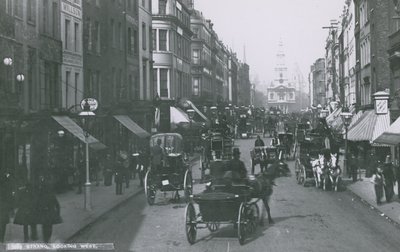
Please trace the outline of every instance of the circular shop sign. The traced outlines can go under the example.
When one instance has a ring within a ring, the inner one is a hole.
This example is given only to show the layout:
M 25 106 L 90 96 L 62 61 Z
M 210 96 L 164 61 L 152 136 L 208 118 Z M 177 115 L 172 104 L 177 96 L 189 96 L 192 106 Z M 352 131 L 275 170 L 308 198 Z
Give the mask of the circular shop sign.
M 91 111 L 95 111 L 98 107 L 98 103 L 96 99 L 92 98 L 86 98 L 82 100 L 80 105 L 81 105 L 82 110 L 85 111 L 85 110 L 87 111 L 86 107 L 89 106 L 89 110 Z

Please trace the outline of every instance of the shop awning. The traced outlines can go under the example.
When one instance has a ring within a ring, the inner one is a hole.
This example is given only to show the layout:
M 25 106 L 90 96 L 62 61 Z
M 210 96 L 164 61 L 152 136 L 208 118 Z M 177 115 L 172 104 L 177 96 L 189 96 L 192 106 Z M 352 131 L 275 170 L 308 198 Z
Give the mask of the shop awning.
M 389 127 L 390 123 L 390 115 L 389 113 L 381 115 L 375 113 L 375 109 L 364 112 L 364 113 L 352 128 L 348 131 L 348 140 L 353 141 L 366 141 L 373 142 L 375 139 L 377 137 Z
M 134 122 L 131 118 L 126 115 L 114 115 L 115 120 L 116 119 L 124 126 L 129 130 L 136 135 L 141 138 L 145 138 L 150 136 L 150 134 Z
M 374 143 L 381 144 L 396 145 L 400 143 L 400 116 L 392 125 L 378 137 L 374 140 Z
M 364 112 L 360 110 L 359 112 L 354 115 L 353 116 L 351 120 L 351 122 L 348 128 L 349 130 L 355 126 L 360 120 L 360 119 L 364 113 Z
M 195 110 L 195 111 L 201 118 L 207 122 L 208 120 L 208 119 L 194 104 L 190 101 L 186 101 L 189 103 L 193 110 Z
M 83 142 L 86 143 L 86 139 L 84 134 L 84 130 L 74 121 L 69 117 L 67 116 L 53 116 L 51 117 L 67 130 Z M 89 145 L 92 149 L 97 150 L 105 149 L 107 147 L 106 146 L 94 137 L 90 135 L 87 139 L 87 141 Z
M 326 123 L 327 121 L 328 126 L 336 131 L 341 132 L 342 126 L 343 126 L 343 122 L 341 116 L 342 108 L 336 108 L 326 119 Z
M 170 109 L 170 120 L 171 124 L 188 123 L 190 122 L 190 120 L 188 116 L 185 112 L 178 108 L 171 106 Z

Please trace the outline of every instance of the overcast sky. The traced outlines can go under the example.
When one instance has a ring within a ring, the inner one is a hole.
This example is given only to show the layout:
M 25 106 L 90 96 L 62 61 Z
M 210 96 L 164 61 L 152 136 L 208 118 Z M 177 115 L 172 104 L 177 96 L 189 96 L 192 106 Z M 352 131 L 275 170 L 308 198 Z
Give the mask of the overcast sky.
M 324 57 L 325 52 L 324 45 L 329 32 L 322 26 L 329 26 L 331 19 L 339 19 L 346 1 L 344 0 L 231 0 L 194 0 L 195 9 L 201 11 L 206 18 L 212 20 L 215 30 L 225 45 L 232 48 L 237 52 L 239 59 L 243 60 L 243 49 L 246 45 L 246 61 L 250 66 L 251 79 L 257 76 L 260 81 L 270 82 L 273 77 L 273 69 L 275 65 L 278 43 L 281 38 L 285 49 L 287 66 L 292 69 L 297 62 L 305 79 L 307 78 L 311 64 L 318 58 Z

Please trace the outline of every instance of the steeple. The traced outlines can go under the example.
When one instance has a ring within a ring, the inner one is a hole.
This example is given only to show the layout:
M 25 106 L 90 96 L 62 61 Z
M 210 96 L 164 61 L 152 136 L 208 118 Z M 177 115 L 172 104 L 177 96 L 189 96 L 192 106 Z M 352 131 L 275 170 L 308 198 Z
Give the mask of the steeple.
M 281 39 L 280 40 L 278 44 L 278 51 L 276 55 L 276 59 L 275 74 L 274 83 L 276 86 L 281 85 L 287 86 L 291 85 L 287 82 L 289 81 L 288 76 L 287 69 L 285 61 L 285 56 L 283 43 Z
M 243 61 L 245 64 L 247 60 L 246 59 L 246 46 L 244 43 L 243 56 Z

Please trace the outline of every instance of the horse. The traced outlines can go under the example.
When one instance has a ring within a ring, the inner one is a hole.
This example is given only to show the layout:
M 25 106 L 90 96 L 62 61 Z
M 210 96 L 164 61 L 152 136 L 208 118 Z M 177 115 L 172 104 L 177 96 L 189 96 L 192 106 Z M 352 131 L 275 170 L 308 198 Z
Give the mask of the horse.
M 331 159 L 328 163 L 328 176 L 332 184 L 332 188 L 336 191 L 338 191 L 338 187 L 341 179 L 340 174 L 341 176 L 341 170 L 340 166 L 337 165 L 338 155 L 339 154 L 334 154 L 330 153 L 331 157 Z
M 262 199 L 265 208 L 267 212 L 269 224 L 273 224 L 274 222 L 270 214 L 269 199 L 273 192 L 273 186 L 276 186 L 275 181 L 274 183 L 275 178 L 282 176 L 287 176 L 290 171 L 286 170 L 288 168 L 282 166 L 282 161 L 278 160 L 266 168 L 263 172 L 261 172 L 255 176 L 255 180 L 252 182 L 254 191 L 255 191 L 256 197 Z M 264 223 L 261 221 L 262 225 Z
M 319 155 L 318 159 L 314 159 L 310 161 L 312 166 L 313 172 L 314 174 L 315 184 L 317 188 L 321 187 L 322 183 L 323 183 L 323 179 L 325 172 L 325 162 L 324 155 L 320 154 Z

